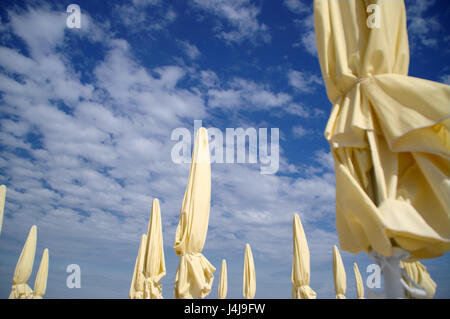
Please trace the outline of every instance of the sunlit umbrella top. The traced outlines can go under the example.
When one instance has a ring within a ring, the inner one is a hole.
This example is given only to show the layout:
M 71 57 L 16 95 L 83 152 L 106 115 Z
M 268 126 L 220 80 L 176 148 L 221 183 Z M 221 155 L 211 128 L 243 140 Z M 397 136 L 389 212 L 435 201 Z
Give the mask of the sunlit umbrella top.
M 34 224 L 30 230 L 27 238 L 17 263 L 16 266 L 12 283 L 13 285 L 11 293 L 9 297 L 11 299 L 25 299 L 32 298 L 32 292 L 31 288 L 26 284 L 32 272 L 36 248 L 37 232 L 37 228 Z
M 255 295 L 256 290 L 256 286 L 255 269 L 253 257 L 250 245 L 246 243 L 245 250 L 244 262 L 243 277 L 243 296 L 247 299 L 253 299 Z
M 180 262 L 177 270 L 175 282 L 175 298 L 203 298 L 209 294 L 212 287 L 214 267 L 201 253 L 206 239 L 209 219 L 211 191 L 211 177 L 210 158 L 208 142 L 208 135 L 206 129 L 202 127 L 197 131 L 193 151 L 187 187 L 184 196 L 179 218 L 179 223 L 177 228 L 174 249 L 177 254 L 180 258 Z
M 218 295 L 219 299 L 225 299 L 227 294 L 227 265 L 225 259 L 223 259 L 221 269 L 221 273 L 218 291 Z
M 335 246 L 333 246 L 333 271 L 335 287 L 336 298 L 339 299 L 345 299 L 346 285 L 346 275 L 344 266 L 338 248 Z
M 158 199 L 154 199 L 152 205 L 151 215 L 148 229 L 144 268 L 145 282 L 145 299 L 158 299 L 162 298 L 162 286 L 159 282 L 166 274 L 165 262 L 163 246 L 162 226 L 161 221 L 161 215 L 159 201 Z
M 129 294 L 129 299 L 144 299 L 144 284 L 145 279 L 143 271 L 144 269 L 147 238 L 147 235 L 143 234 L 141 238 L 138 254 L 136 259 L 132 281 Z
M 336 223 L 341 248 L 354 253 L 373 250 L 384 256 L 393 256 L 396 246 L 408 252 L 415 258 L 428 258 L 440 256 L 450 248 L 450 132 L 450 87 L 444 84 L 407 76 L 409 64 L 409 50 L 404 1 L 379 1 L 375 3 L 356 0 L 336 1 L 314 0 L 314 9 L 316 41 L 322 74 L 329 98 L 333 105 L 324 135 L 330 143 L 335 164 L 336 188 Z M 379 27 L 371 23 L 374 14 L 378 16 L 380 23 Z
M 356 286 L 357 298 L 360 299 L 364 299 L 364 287 L 362 278 L 358 267 L 356 263 L 355 262 L 353 266 L 354 270 Z
M 293 264 L 291 277 L 292 285 L 292 297 L 296 299 L 316 299 L 316 293 L 309 287 L 310 279 L 310 254 L 305 234 L 298 214 L 295 214 L 293 220 Z
M 0 188 L 0 233 L 1 235 L 3 220 L 4 210 L 6 194 L 6 187 L 5 185 L 1 185 Z
M 48 249 L 46 248 L 43 253 L 38 271 L 37 275 L 36 276 L 34 288 L 33 293 L 33 298 L 36 299 L 42 299 L 45 294 L 47 285 L 47 281 L 49 264 L 49 256 Z

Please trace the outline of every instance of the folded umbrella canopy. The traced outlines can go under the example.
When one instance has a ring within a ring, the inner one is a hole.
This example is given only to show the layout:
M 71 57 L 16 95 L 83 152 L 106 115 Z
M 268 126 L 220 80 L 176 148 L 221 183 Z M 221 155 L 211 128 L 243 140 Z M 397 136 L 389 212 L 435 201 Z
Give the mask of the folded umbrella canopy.
M 214 276 L 215 267 L 201 254 L 206 238 L 209 219 L 211 191 L 211 176 L 210 159 L 207 130 L 203 127 L 197 130 L 193 151 L 187 187 L 185 193 L 179 218 L 179 223 L 177 227 L 174 249 L 180 260 L 176 274 L 174 293 L 175 298 L 205 298 L 210 292 Z
M 219 299 L 225 299 L 227 294 L 227 265 L 225 259 L 223 259 L 222 264 L 221 270 L 221 274 L 218 291 L 218 295 Z
M 412 279 L 412 281 L 416 283 L 422 287 L 426 290 L 427 294 L 426 298 L 432 298 L 435 294 L 437 285 L 431 277 L 426 268 L 423 264 L 418 261 L 412 261 L 410 262 L 401 262 L 402 266 L 405 270 L 407 275 Z M 414 295 L 408 292 L 407 291 L 406 296 L 413 299 Z M 412 289 L 415 286 L 411 283 L 408 284 Z
M 152 205 L 151 215 L 148 229 L 144 269 L 145 280 L 144 287 L 144 299 L 162 299 L 162 286 L 159 281 L 166 275 L 165 261 L 164 256 L 162 230 L 161 217 L 159 201 L 158 199 L 154 199 Z
M 291 276 L 292 288 L 292 298 L 297 299 L 315 299 L 317 295 L 309 286 L 310 280 L 310 254 L 305 234 L 298 214 L 294 214 L 293 223 L 293 263 Z
M 398 296 L 400 277 L 400 258 L 430 258 L 440 256 L 450 249 L 450 107 L 450 86 L 408 76 L 409 52 L 404 1 L 314 0 L 314 8 L 316 41 L 322 74 L 329 99 L 333 105 L 325 131 L 325 136 L 330 144 L 335 164 L 336 188 L 336 223 L 341 248 L 354 253 L 362 250 L 371 254 L 382 265 L 385 278 L 385 289 L 389 297 Z M 371 24 L 373 17 L 380 23 Z
M 48 249 L 46 248 L 43 253 L 38 271 L 37 275 L 36 276 L 34 288 L 33 293 L 33 299 L 42 299 L 45 294 L 47 285 L 48 270 L 49 264 L 49 256 Z
M 355 265 L 353 265 L 355 277 L 356 285 L 357 298 L 360 299 L 364 299 L 364 287 L 362 278 L 358 267 L 356 263 L 353 264 Z
M 255 271 L 254 262 L 250 245 L 246 243 L 245 250 L 244 262 L 243 277 L 243 296 L 247 299 L 253 299 L 255 295 L 256 289 L 256 284 Z
M 31 288 L 26 284 L 32 272 L 36 248 L 37 230 L 36 225 L 33 225 L 30 230 L 27 238 L 21 253 L 16 266 L 12 283 L 12 290 L 10 294 L 9 299 L 31 299 L 33 296 L 33 292 Z
M 138 254 L 136 259 L 132 281 L 129 294 L 129 299 L 144 299 L 144 291 L 145 279 L 143 271 L 144 270 L 145 256 L 147 240 L 147 235 L 143 234 L 141 238 Z
M 1 233 L 3 220 L 4 210 L 5 201 L 6 193 L 6 187 L 5 185 L 1 185 L 0 188 L 0 235 Z
M 345 295 L 346 289 L 346 275 L 344 266 L 338 248 L 335 246 L 333 246 L 333 271 L 335 287 L 336 299 L 346 299 Z

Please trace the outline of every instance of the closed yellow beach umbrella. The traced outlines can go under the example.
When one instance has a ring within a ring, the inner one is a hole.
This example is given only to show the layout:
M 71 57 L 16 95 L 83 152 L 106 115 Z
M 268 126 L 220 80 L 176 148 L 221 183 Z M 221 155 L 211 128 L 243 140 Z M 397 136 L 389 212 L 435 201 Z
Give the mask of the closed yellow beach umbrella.
M 336 299 L 346 299 L 345 295 L 346 289 L 346 275 L 344 266 L 338 248 L 335 246 L 333 246 L 333 269 L 334 281 L 335 287 Z
M 177 227 L 174 249 L 180 260 L 176 274 L 174 293 L 175 298 L 205 298 L 210 292 L 214 277 L 215 267 L 203 256 L 202 251 L 206 238 L 209 220 L 211 191 L 211 178 L 210 157 L 207 130 L 203 127 L 197 130 L 193 151 L 187 187 L 184 196 L 179 218 L 179 223 Z
M 32 272 L 35 254 L 36 247 L 37 233 L 37 228 L 34 224 L 30 230 L 27 238 L 19 258 L 16 266 L 12 283 L 12 290 L 10 294 L 9 299 L 28 299 L 32 298 L 33 290 L 26 284 Z
M 34 288 L 33 293 L 33 299 L 42 299 L 45 294 L 47 285 L 47 281 L 49 264 L 49 256 L 48 249 L 46 248 L 43 253 L 38 271 L 38 272 L 36 276 Z
M 243 275 L 243 296 L 247 299 L 253 299 L 255 295 L 256 289 L 256 284 L 255 271 L 254 262 L 250 245 L 246 243 L 245 250 L 244 264 Z
M 317 295 L 309 286 L 310 280 L 310 254 L 305 234 L 298 214 L 294 214 L 293 223 L 293 263 L 291 276 L 292 286 L 292 298 L 297 299 L 315 299 Z
M 165 261 L 164 256 L 162 231 L 161 216 L 159 201 L 158 199 L 153 199 L 150 221 L 147 236 L 147 240 L 144 270 L 145 279 L 144 298 L 147 299 L 162 299 L 162 286 L 159 281 L 166 275 Z
M 418 284 L 426 290 L 427 294 L 427 298 L 432 298 L 435 294 L 437 285 L 428 272 L 426 268 L 423 264 L 418 261 L 413 261 L 411 262 L 402 262 L 402 266 L 405 270 L 408 275 L 414 282 Z M 412 294 L 407 292 L 407 298 L 413 298 Z M 414 287 L 410 282 L 409 286 L 414 289 Z
M 364 299 L 364 287 L 362 278 L 358 267 L 356 263 L 353 264 L 355 265 L 353 265 L 355 277 L 356 285 L 357 298 L 360 299 Z
M 143 234 L 141 238 L 138 254 L 136 259 L 132 281 L 129 294 L 129 299 L 144 299 L 144 284 L 145 278 L 143 273 L 145 260 L 145 256 L 147 239 L 147 235 Z
M 3 219 L 5 202 L 6 192 L 6 187 L 5 185 L 1 185 L 0 188 L 0 234 L 1 234 Z
M 219 281 L 218 295 L 219 299 L 225 299 L 227 294 L 227 265 L 225 259 L 223 259 L 222 262 L 221 270 L 220 283 Z
M 400 282 L 400 260 L 410 257 L 418 259 L 438 257 L 450 249 L 450 131 L 450 86 L 418 78 L 408 76 L 409 50 L 404 1 L 314 0 L 314 8 L 316 41 L 322 74 L 332 109 L 325 131 L 325 137 L 329 142 L 335 165 L 336 191 L 336 224 L 341 248 L 352 253 L 367 252 L 382 266 L 387 297 L 392 298 L 402 297 L 402 286 Z

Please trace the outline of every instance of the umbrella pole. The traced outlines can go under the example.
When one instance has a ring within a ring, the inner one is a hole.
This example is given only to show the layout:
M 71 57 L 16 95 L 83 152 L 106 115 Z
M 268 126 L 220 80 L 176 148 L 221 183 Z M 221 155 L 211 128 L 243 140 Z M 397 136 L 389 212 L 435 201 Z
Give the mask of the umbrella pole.
M 384 289 L 387 299 L 398 299 L 405 298 L 405 295 L 402 283 L 401 282 L 401 272 L 400 263 L 401 257 L 397 256 L 390 257 L 384 257 L 384 265 L 382 265 L 382 269 L 384 278 Z

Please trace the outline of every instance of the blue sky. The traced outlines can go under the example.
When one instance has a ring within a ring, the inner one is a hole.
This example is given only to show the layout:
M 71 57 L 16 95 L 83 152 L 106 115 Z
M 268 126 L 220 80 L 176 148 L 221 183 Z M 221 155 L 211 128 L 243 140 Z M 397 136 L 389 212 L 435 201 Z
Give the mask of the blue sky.
M 46 298 L 127 298 L 141 233 L 146 232 L 152 199 L 160 198 L 167 273 L 162 281 L 164 298 L 171 298 L 178 259 L 173 250 L 174 236 L 190 166 L 171 161 L 171 132 L 180 126 L 193 131 L 194 120 L 202 120 L 205 127 L 216 127 L 225 134 L 226 128 L 280 128 L 280 163 L 278 173 L 270 175 L 260 174 L 259 164 L 212 164 L 212 201 L 209 228 L 203 253 L 217 269 L 212 291 L 208 298 L 216 298 L 221 261 L 225 257 L 228 265 L 228 298 L 242 298 L 242 273 L 245 243 L 250 243 L 255 261 L 257 286 L 255 298 L 291 298 L 292 220 L 294 212 L 300 214 L 311 252 L 311 286 L 321 298 L 334 298 L 332 266 L 332 245 L 338 245 L 334 215 L 334 172 L 328 144 L 323 134 L 331 106 L 327 98 L 316 53 L 311 1 L 189 0 L 184 1 L 135 0 L 131 1 L 77 1 L 82 13 L 80 29 L 68 29 L 66 8 L 72 1 L 3 1 L 0 10 L 0 182 L 8 186 L 3 229 L 0 238 L 0 298 L 8 298 L 15 265 L 30 227 L 36 223 L 38 233 L 35 267 L 28 283 L 32 287 L 43 249 L 49 247 L 50 265 Z M 410 75 L 450 84 L 450 33 L 450 8 L 445 1 L 407 0 L 406 4 L 411 52 Z M 449 254 L 424 262 L 438 286 L 436 297 L 450 298 Z M 366 268 L 372 261 L 363 253 L 356 255 L 341 251 L 347 275 L 347 297 L 356 297 L 352 264 L 357 261 L 364 280 L 367 276 Z M 81 266 L 81 289 L 66 288 L 66 266 L 74 263 Z

